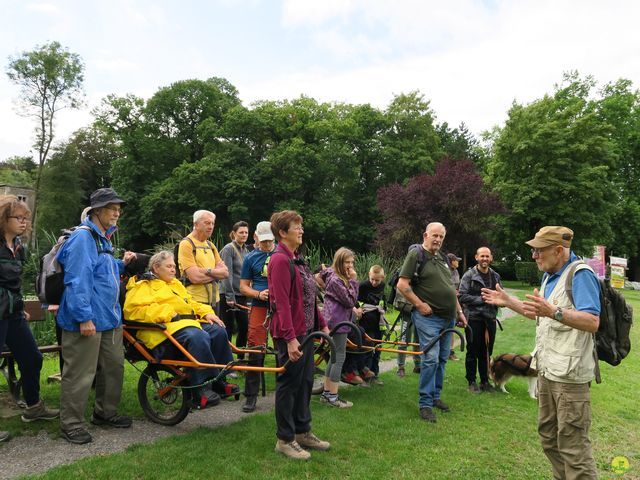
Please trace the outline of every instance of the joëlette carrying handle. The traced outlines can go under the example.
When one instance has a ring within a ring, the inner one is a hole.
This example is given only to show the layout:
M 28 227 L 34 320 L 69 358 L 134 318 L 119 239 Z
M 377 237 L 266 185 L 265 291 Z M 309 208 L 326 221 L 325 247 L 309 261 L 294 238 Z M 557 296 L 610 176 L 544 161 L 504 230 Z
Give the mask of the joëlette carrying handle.
M 445 334 L 449 332 L 456 334 L 460 339 L 460 350 L 464 352 L 465 342 L 464 336 L 460 332 L 453 328 L 448 328 L 441 331 L 439 335 L 431 340 L 425 347 L 421 353 L 426 354 L 436 343 L 440 341 Z
M 355 333 L 355 337 L 357 347 L 360 348 L 362 347 L 362 334 L 359 327 L 353 323 L 349 321 L 343 321 L 336 324 L 328 335 L 333 336 L 335 332 L 339 329 L 343 327 L 347 327 L 351 329 Z M 332 362 L 333 364 L 333 359 Z
M 314 331 L 305 337 L 298 348 L 301 352 L 307 344 L 312 341 L 316 338 L 323 340 L 329 345 L 330 351 L 330 362 L 335 363 L 336 358 L 336 354 L 335 352 L 336 348 L 332 338 L 328 335 L 323 332 L 318 331 Z M 286 368 L 291 361 L 289 358 L 282 367 Z

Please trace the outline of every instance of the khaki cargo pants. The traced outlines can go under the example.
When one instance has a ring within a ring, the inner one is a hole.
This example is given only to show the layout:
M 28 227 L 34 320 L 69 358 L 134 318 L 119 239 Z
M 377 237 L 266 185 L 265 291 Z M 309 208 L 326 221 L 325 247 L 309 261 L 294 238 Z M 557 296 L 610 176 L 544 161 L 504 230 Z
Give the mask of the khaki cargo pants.
M 591 422 L 591 416 L 589 384 L 575 384 L 555 382 L 539 375 L 538 380 L 538 393 L 539 407 L 538 430 L 543 450 L 552 465 L 554 480 L 597 479 L 597 472 L 588 433 Z

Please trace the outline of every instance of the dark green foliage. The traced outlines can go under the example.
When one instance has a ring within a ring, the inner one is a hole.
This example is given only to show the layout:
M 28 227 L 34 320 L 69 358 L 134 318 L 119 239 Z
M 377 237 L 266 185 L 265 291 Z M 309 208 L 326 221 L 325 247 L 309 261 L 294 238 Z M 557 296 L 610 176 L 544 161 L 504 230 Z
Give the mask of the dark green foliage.
M 515 268 L 515 274 L 516 280 L 526 283 L 530 285 L 535 286 L 539 285 L 542 277 L 542 273 L 538 268 L 536 262 L 515 262 L 514 266 Z

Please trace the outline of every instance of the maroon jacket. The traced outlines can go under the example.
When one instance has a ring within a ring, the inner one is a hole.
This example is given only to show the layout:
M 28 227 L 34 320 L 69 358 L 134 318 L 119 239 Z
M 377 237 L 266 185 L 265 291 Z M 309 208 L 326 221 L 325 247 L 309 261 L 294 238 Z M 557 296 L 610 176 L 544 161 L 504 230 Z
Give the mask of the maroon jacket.
M 306 335 L 307 331 L 304 317 L 302 279 L 298 268 L 294 267 L 295 278 L 292 282 L 289 260 L 293 260 L 299 256 L 290 251 L 284 244 L 280 243 L 270 258 L 268 266 L 268 283 L 270 303 L 275 309 L 271 321 L 270 331 L 274 339 L 282 339 L 288 342 L 297 337 Z M 318 328 L 322 329 L 327 325 L 316 306 L 316 314 L 318 318 Z

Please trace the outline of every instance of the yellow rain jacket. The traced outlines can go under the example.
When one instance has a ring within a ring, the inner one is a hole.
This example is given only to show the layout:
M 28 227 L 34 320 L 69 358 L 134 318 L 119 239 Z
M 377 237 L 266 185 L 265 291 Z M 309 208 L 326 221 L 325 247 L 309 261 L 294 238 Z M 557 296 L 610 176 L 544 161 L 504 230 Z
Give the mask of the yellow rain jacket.
M 133 276 L 127 284 L 127 292 L 124 307 L 124 319 L 133 321 L 155 323 L 164 323 L 168 332 L 173 333 L 187 327 L 194 327 L 201 328 L 200 322 L 205 320 L 185 319 L 171 322 L 176 315 L 193 315 L 202 318 L 208 314 L 214 313 L 211 306 L 194 301 L 181 282 L 174 278 L 170 283 L 159 279 L 139 279 Z M 152 330 L 139 330 L 137 334 L 138 339 L 144 343 L 147 348 L 152 349 L 167 338 L 162 331 Z

